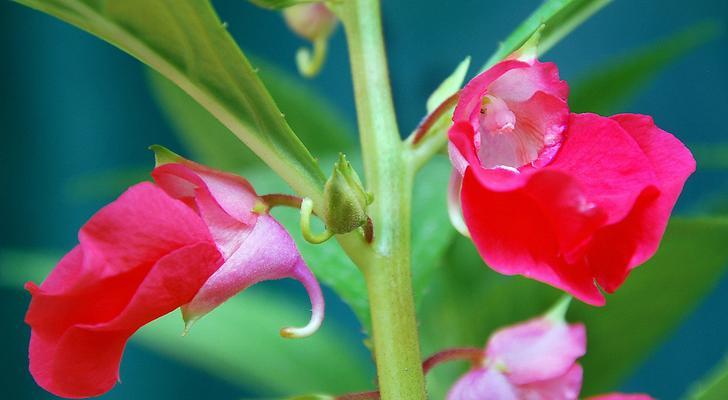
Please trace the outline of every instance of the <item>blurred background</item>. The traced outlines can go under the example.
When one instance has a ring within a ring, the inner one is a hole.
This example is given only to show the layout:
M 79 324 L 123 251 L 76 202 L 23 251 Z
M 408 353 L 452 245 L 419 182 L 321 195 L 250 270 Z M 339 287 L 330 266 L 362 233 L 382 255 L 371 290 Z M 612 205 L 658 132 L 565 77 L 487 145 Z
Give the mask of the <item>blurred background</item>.
M 27 370 L 28 327 L 21 322 L 30 297 L 17 284 L 35 278 L 33 265 L 50 265 L 75 244 L 78 228 L 97 210 L 154 165 L 147 147 L 155 142 L 189 155 L 189 140 L 182 139 L 150 89 L 148 72 L 140 63 L 115 48 L 67 24 L 6 0 L 0 3 L 0 188 L 0 282 L 1 359 L 0 370 L 0 397 L 8 399 L 40 399 L 53 398 L 35 385 Z M 725 213 L 728 189 L 726 147 L 728 140 L 728 38 L 722 31 L 728 21 L 728 3 L 724 0 L 641 0 L 616 0 L 561 42 L 543 58 L 558 63 L 562 78 L 573 84 L 589 80 L 590 73 L 604 65 L 623 65 L 631 55 L 673 49 L 656 55 L 660 64 L 625 95 L 618 111 L 650 114 L 661 127 L 692 147 L 699 159 L 699 170 L 689 181 L 676 211 L 684 215 Z M 301 371 L 307 342 L 281 345 L 276 328 L 305 318 L 306 300 L 297 286 L 284 283 L 268 283 L 241 296 L 255 314 L 255 301 L 267 305 L 279 301 L 283 316 L 268 318 L 266 324 L 252 324 L 232 308 L 225 308 L 216 320 L 239 321 L 233 329 L 220 334 L 236 343 L 229 358 L 215 358 L 193 333 L 179 344 L 199 350 L 200 363 L 150 334 L 130 343 L 122 364 L 122 382 L 103 399 L 135 399 L 198 398 L 235 399 L 278 394 L 270 375 L 281 381 L 297 381 L 315 391 L 314 378 Z M 464 0 L 456 1 L 383 1 L 385 33 L 398 119 L 402 132 L 409 132 L 424 114 L 424 100 L 466 55 L 472 56 L 474 66 L 482 65 L 500 41 L 541 3 L 537 0 L 484 1 Z M 711 369 L 728 350 L 728 279 L 717 280 L 692 314 L 680 321 L 677 329 L 665 337 L 620 387 L 625 391 L 647 392 L 662 399 L 678 398 L 693 382 Z M 340 27 L 332 38 L 329 57 L 320 76 L 306 83 L 298 82 L 293 60 L 296 49 L 305 43 L 288 31 L 279 14 L 259 9 L 242 0 L 218 0 L 213 3 L 242 48 L 263 65 L 273 65 L 277 74 L 295 80 L 296 88 L 309 87 L 342 115 L 341 132 L 354 132 L 355 114 L 344 35 Z M 334 342 L 326 350 L 330 356 L 362 362 L 357 376 L 333 373 L 329 380 L 340 380 L 340 388 L 367 388 L 374 374 L 358 323 L 351 310 L 327 291 L 330 331 L 309 346 L 312 350 Z M 29 266 L 25 277 L 9 271 L 10 266 Z M 181 331 L 182 325 L 176 313 L 167 324 Z M 267 345 L 284 350 L 279 354 L 259 351 Z M 691 274 L 691 265 L 685 263 L 683 273 Z M 586 93 L 587 98 L 599 98 L 597 93 Z M 264 373 L 249 363 L 268 368 Z M 283 110 L 289 114 L 308 110 Z

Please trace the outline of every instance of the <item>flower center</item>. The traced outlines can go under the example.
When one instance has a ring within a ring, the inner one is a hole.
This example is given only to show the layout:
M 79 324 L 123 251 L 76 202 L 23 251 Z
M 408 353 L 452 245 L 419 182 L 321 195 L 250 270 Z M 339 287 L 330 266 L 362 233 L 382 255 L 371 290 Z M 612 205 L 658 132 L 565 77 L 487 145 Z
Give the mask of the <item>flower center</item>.
M 538 159 L 541 152 L 545 146 L 543 132 L 539 131 L 519 107 L 518 103 L 510 104 L 502 99 L 491 95 L 485 95 L 482 100 L 482 104 L 478 118 L 478 134 L 476 138 L 476 145 L 481 164 L 485 168 L 499 168 L 511 170 L 517 172 L 520 167 L 532 163 Z

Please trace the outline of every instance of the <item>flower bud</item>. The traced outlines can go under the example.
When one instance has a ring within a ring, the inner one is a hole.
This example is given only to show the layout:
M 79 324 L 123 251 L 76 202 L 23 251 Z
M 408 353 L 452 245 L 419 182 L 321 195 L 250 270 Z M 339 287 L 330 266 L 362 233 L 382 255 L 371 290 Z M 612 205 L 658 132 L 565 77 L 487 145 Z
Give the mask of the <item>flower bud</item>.
M 371 195 L 365 191 L 361 182 L 356 172 L 346 158 L 344 154 L 340 154 L 339 159 L 335 164 L 332 174 L 326 183 L 324 191 L 324 206 L 325 212 L 324 219 L 329 230 L 338 234 L 348 233 L 360 227 L 366 223 L 368 217 L 366 211 L 368 205 L 372 200 Z
M 337 23 L 337 19 L 333 12 L 332 13 L 324 3 L 309 3 L 307 4 L 299 4 L 283 9 L 283 15 L 288 26 L 298 35 L 313 42 L 317 40 L 326 38 L 331 34 Z

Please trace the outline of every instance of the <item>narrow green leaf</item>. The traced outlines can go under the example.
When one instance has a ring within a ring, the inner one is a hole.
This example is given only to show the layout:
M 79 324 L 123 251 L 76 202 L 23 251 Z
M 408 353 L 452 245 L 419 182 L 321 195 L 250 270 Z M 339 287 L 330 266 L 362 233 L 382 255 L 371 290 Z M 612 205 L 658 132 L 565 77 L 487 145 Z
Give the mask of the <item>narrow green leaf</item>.
M 310 3 L 324 1 L 322 0 L 250 0 L 250 2 L 260 7 L 275 10 L 284 8 L 300 4 Z
M 693 386 L 690 388 L 689 393 L 683 397 L 687 400 L 725 400 L 728 396 L 728 357 L 712 371 Z
M 547 0 L 537 9 L 510 34 L 506 40 L 501 43 L 496 51 L 489 59 L 484 66 L 484 70 L 495 64 L 516 50 L 538 30 L 541 25 L 545 25 L 539 44 L 539 54 L 544 54 L 563 38 L 575 29 L 582 23 L 613 0 Z
M 707 21 L 690 27 L 673 35 L 659 40 L 653 44 L 637 49 L 608 62 L 604 66 L 595 68 L 593 72 L 575 81 L 570 95 L 569 102 L 573 112 L 592 112 L 604 115 L 609 115 L 617 112 L 662 69 L 694 49 L 715 38 L 721 32 L 721 26 L 713 21 Z
M 223 123 L 291 186 L 299 193 L 315 198 L 320 198 L 324 177 L 315 160 L 291 130 L 281 112 L 249 63 L 219 19 L 208 0 L 111 0 L 102 2 L 93 0 L 16 0 L 20 3 L 47 13 L 87 31 L 115 45 L 153 68 L 179 86 Z
M 673 218 L 658 253 L 644 265 L 637 268 L 617 292 L 609 296 L 605 307 L 593 307 L 574 301 L 568 314 L 569 320 L 585 322 L 588 334 L 588 351 L 582 362 L 585 370 L 584 395 L 613 390 L 697 304 L 718 282 L 728 266 L 728 251 L 724 238 L 728 236 L 728 217 L 705 218 Z M 456 238 L 433 282 L 433 291 L 425 299 L 420 314 L 424 356 L 450 346 L 483 346 L 493 329 L 533 317 L 549 307 L 558 297 L 560 292 L 546 285 L 520 277 L 501 276 L 485 266 L 470 241 L 464 238 Z M 454 365 L 436 369 L 429 379 L 431 393 L 439 399 L 465 367 Z
M 354 341 L 352 333 L 332 320 L 327 320 L 319 332 L 309 338 L 292 340 L 281 338 L 278 333 L 280 327 L 306 323 L 310 310 L 305 298 L 297 302 L 275 295 L 262 287 L 253 287 L 226 302 L 196 324 L 187 336 L 182 337 L 183 323 L 179 313 L 173 312 L 143 327 L 132 339 L 143 346 L 243 387 L 254 387 L 268 395 L 289 395 L 303 392 L 324 391 L 333 393 L 366 390 L 371 386 L 372 372 L 371 363 L 360 343 Z M 44 253 L 3 249 L 0 253 L 0 286 L 19 289 L 27 281 L 41 282 L 58 260 L 59 256 Z
M 429 97 L 426 104 L 427 114 L 432 113 L 440 104 L 459 90 L 462 86 L 470 64 L 470 57 L 468 56 L 458 65 L 451 75 L 447 77 Z
M 312 153 L 321 155 L 347 150 L 355 146 L 354 140 L 355 135 L 349 123 L 333 105 L 320 95 L 308 84 L 268 62 L 254 57 L 253 62 L 258 70 L 258 74 L 295 132 Z M 185 92 L 153 70 L 149 70 L 149 82 L 155 96 L 190 153 L 192 159 L 213 167 L 228 170 L 238 170 L 244 166 L 258 163 L 259 159 L 220 122 Z

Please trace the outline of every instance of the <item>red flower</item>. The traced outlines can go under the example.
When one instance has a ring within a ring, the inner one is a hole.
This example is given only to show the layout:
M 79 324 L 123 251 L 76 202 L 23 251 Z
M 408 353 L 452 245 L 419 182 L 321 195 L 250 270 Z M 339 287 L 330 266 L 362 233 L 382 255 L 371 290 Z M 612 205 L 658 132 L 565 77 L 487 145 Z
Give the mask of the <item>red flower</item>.
M 187 322 L 200 317 L 236 293 L 261 280 L 292 277 L 301 281 L 309 292 L 314 309 L 311 321 L 306 328 L 289 328 L 282 332 L 289 336 L 303 336 L 316 330 L 323 317 L 323 299 L 317 282 L 306 266 L 287 232 L 272 218 L 249 184 L 242 178 L 210 169 L 177 157 L 174 162 L 157 167 L 153 174 L 159 185 L 141 183 L 130 188 L 116 200 L 96 213 L 80 230 L 78 245 L 62 259 L 40 286 L 30 282 L 25 286 L 33 296 L 25 320 L 32 328 L 29 352 L 30 372 L 40 386 L 56 395 L 71 398 L 97 396 L 111 389 L 118 380 L 121 357 L 127 340 L 140 327 L 182 306 Z
M 673 207 L 686 179 L 695 170 L 695 162 L 686 147 L 670 134 L 658 128 L 648 116 L 625 114 L 607 118 L 593 114 L 570 114 L 565 101 L 568 90 L 565 82 L 559 80 L 555 65 L 531 58 L 524 61 L 510 59 L 499 63 L 475 78 L 463 89 L 453 117 L 454 124 L 449 131 L 451 160 L 455 168 L 450 193 L 451 204 L 462 210 L 462 220 L 458 220 L 460 210 L 451 211 L 455 224 L 471 236 L 480 254 L 490 267 L 503 274 L 520 274 L 560 288 L 592 305 L 603 305 L 605 300 L 594 282 L 610 293 L 619 287 L 632 269 L 649 259 L 657 249 Z

